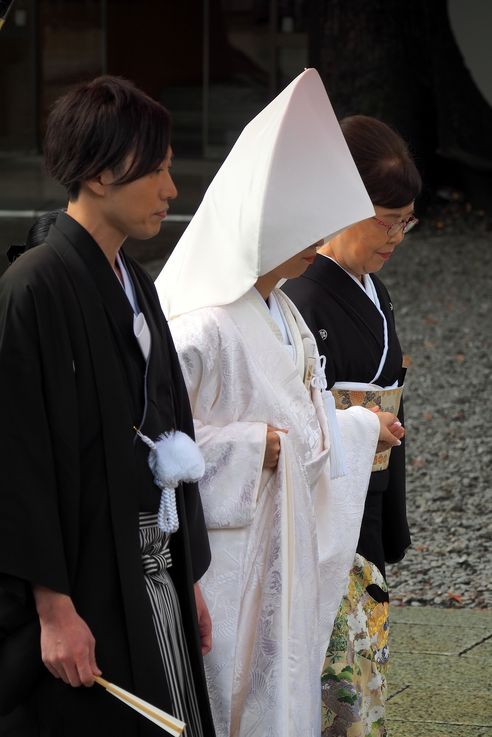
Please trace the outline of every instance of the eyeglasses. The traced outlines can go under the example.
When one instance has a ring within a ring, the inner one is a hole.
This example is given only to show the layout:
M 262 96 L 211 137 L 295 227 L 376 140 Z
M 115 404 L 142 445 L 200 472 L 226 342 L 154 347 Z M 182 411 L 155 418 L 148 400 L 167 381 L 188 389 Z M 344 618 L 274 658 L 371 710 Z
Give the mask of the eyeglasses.
M 399 234 L 400 230 L 404 234 L 408 233 L 419 221 L 415 216 L 411 215 L 407 220 L 403 220 L 397 223 L 389 224 L 381 220 L 374 216 L 371 218 L 380 225 L 385 227 L 387 231 L 387 236 L 391 238 Z

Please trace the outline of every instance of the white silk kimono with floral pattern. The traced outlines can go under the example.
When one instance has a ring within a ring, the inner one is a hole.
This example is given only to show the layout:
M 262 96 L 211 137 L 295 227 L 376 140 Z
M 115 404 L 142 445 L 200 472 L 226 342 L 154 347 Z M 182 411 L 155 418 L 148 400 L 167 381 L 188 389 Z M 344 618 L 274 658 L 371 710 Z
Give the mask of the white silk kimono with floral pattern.
M 315 341 L 295 307 L 282 292 L 274 291 L 294 340 L 294 360 L 287 351 L 279 330 L 260 294 L 253 288 L 234 304 L 196 310 L 169 322 L 190 396 L 198 442 L 206 460 L 206 473 L 199 486 L 212 548 L 212 564 L 200 583 L 213 621 L 213 649 L 205 660 L 207 679 L 218 737 L 320 737 L 320 675 L 325 651 L 355 552 L 367 486 L 380 425 L 374 414 L 360 408 L 338 413 L 349 472 L 343 479 L 329 480 L 329 440 L 321 394 L 310 386 L 310 378 L 318 356 Z M 276 471 L 263 469 L 267 424 L 288 430 L 288 434 L 280 433 L 281 453 Z

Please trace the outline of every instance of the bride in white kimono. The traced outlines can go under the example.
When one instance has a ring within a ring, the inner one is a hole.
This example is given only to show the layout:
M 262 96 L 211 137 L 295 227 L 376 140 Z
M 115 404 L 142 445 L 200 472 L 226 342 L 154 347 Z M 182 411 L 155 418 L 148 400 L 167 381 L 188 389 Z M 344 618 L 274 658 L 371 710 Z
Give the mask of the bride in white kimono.
M 213 621 L 214 645 L 204 664 L 218 737 L 320 737 L 320 674 L 325 651 L 356 548 L 367 486 L 378 437 L 392 445 L 399 442 L 389 429 L 396 417 L 355 408 L 339 413 L 340 431 L 325 397 L 331 420 L 329 432 L 321 388 L 323 374 L 315 341 L 293 303 L 275 286 L 280 279 L 300 275 L 314 258 L 316 244 L 326 236 L 374 213 L 346 146 L 320 78 L 314 70 L 305 71 L 246 127 L 207 191 L 200 208 L 155 283 L 173 335 L 191 401 L 197 439 L 207 464 L 200 488 L 212 550 L 212 563 L 201 584 Z

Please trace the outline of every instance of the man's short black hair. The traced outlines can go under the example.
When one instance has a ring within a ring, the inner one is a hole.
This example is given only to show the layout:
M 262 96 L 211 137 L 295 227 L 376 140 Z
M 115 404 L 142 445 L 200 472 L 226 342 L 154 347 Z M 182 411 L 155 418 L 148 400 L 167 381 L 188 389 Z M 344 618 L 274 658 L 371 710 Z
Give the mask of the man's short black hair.
M 116 174 L 116 184 L 124 184 L 135 180 L 154 170 L 166 157 L 170 141 L 171 122 L 168 111 L 128 80 L 112 76 L 103 76 L 78 86 L 57 100 L 49 116 L 44 144 L 45 168 L 53 178 L 66 187 L 70 201 L 77 200 L 82 182 L 92 179 L 108 168 Z

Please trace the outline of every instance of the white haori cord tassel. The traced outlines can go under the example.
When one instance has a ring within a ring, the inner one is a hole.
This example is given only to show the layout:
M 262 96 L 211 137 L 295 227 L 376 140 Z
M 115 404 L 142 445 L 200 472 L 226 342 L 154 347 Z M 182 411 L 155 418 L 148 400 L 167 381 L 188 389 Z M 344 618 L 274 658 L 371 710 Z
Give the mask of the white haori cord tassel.
M 311 381 L 311 386 L 320 391 L 322 395 L 330 438 L 330 477 L 333 479 L 347 475 L 346 461 L 341 434 L 337 418 L 335 400 L 332 393 L 327 388 L 327 383 L 325 373 L 326 356 L 321 355 L 317 361 Z
M 155 443 L 148 437 L 135 428 L 137 434 L 146 445 L 150 448 L 148 460 L 149 466 L 153 474 L 155 483 L 161 490 L 161 496 L 157 520 L 158 527 L 165 533 L 175 533 L 179 527 L 179 522 L 176 505 L 175 490 L 178 485 L 183 482 L 197 482 L 203 475 L 205 471 L 205 461 L 196 443 L 186 434 L 180 431 L 172 431 L 162 434 Z

